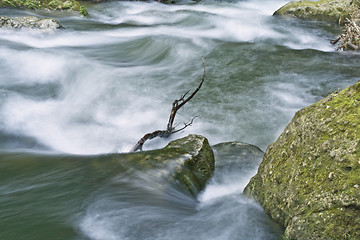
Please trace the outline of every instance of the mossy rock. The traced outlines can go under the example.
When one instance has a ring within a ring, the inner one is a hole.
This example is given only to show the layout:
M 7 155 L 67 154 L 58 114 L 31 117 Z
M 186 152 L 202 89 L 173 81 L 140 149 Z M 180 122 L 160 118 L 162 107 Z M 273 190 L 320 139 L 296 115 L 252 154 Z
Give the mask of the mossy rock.
M 322 100 L 297 112 L 292 120 L 278 139 L 268 147 L 263 160 L 259 167 L 258 172 L 251 180 L 244 190 L 244 194 L 258 200 L 268 214 L 276 221 L 285 227 L 285 239 L 360 239 L 360 103 L 360 81 L 352 86 L 338 93 L 334 93 Z
M 62 10 L 79 12 L 81 15 L 85 16 L 89 15 L 85 7 L 81 5 L 78 1 L 74 0 L 0 0 L 0 7 L 9 7 L 20 8 L 24 7 L 29 9 L 36 10 L 46 9 L 53 10 Z
M 126 167 L 130 167 L 140 171 L 145 171 L 162 179 L 172 185 L 180 188 L 184 190 L 194 197 L 205 188 L 206 184 L 213 174 L 215 166 L 215 161 L 213 152 L 209 144 L 207 139 L 199 135 L 188 135 L 187 137 L 172 141 L 163 149 L 148 151 L 125 154 L 115 154 L 111 156 L 112 161 L 117 161 Z
M 164 148 L 150 151 L 146 151 L 131 153 L 117 153 L 87 156 L 73 155 L 66 155 L 26 153 L 27 154 L 10 152 L 0 153 L 0 165 L 2 170 L 0 180 L 9 176 L 13 176 L 13 171 L 19 169 L 31 172 L 39 169 L 58 168 L 63 168 L 71 172 L 73 168 L 77 168 L 80 175 L 86 176 L 89 182 L 97 182 L 92 184 L 98 184 L 105 175 L 108 178 L 116 177 L 123 174 L 138 177 L 145 181 L 151 180 L 152 187 L 158 191 L 171 194 L 176 189 L 192 198 L 196 198 L 197 194 L 204 189 L 207 183 L 213 175 L 215 163 L 214 154 L 206 138 L 198 135 L 191 135 L 177 140 L 172 141 Z
M 343 22 L 345 19 L 350 17 L 359 7 L 357 2 L 353 2 L 353 0 L 324 0 L 314 1 L 307 0 L 303 1 L 293 1 L 288 3 L 275 12 L 274 15 L 279 15 L 295 17 L 303 19 L 312 20 L 328 21 L 337 22 Z
M 57 20 L 48 18 L 40 18 L 33 16 L 28 16 L 26 17 L 0 17 L 0 28 L 7 29 L 28 29 L 49 30 L 53 30 L 63 28 L 59 23 Z

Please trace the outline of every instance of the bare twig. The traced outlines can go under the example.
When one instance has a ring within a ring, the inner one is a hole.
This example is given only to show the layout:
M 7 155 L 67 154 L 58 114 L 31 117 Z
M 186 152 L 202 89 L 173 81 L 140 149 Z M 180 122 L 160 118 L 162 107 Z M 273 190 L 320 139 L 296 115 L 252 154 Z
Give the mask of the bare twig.
M 339 42 L 340 39 L 341 41 L 341 36 L 339 36 L 339 37 L 330 41 L 330 43 L 335 44 Z
M 337 51 L 338 50 L 355 50 L 355 51 L 360 49 L 360 30 L 359 26 L 360 16 L 360 11 L 358 8 L 351 16 L 351 18 L 346 18 L 346 22 L 344 26 L 343 27 L 343 34 L 337 39 L 331 42 L 335 44 L 338 43 Z
M 204 59 L 202 56 L 203 72 L 202 77 L 199 85 L 195 90 L 189 97 L 185 98 L 186 96 L 190 91 L 188 91 L 183 95 L 182 95 L 180 99 L 176 100 L 172 103 L 172 107 L 169 119 L 166 130 L 158 130 L 151 133 L 145 134 L 137 143 L 132 149 L 130 152 L 134 152 L 138 150 L 142 151 L 142 147 L 145 142 L 156 137 L 168 138 L 171 134 L 179 132 L 192 125 L 193 121 L 197 116 L 196 116 L 188 123 L 184 123 L 184 127 L 181 128 L 175 131 L 175 127 L 173 125 L 177 111 L 193 98 L 195 95 L 200 89 L 204 81 L 205 77 L 206 69 Z
M 176 133 L 181 131 L 188 127 L 189 126 L 191 126 L 195 118 L 199 116 L 196 116 L 192 118 L 190 122 L 186 123 L 183 124 L 185 125 L 181 128 L 177 130 L 173 130 L 172 133 Z

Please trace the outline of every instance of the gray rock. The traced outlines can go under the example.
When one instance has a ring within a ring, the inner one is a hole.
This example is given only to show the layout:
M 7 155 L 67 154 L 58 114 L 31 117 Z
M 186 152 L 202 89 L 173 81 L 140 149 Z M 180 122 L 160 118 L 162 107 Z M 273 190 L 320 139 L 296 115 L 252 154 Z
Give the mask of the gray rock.
M 53 30 L 63 28 L 59 23 L 57 20 L 48 18 L 39 18 L 34 16 L 18 17 L 8 17 L 2 16 L 4 17 L 0 17 L 0 28 L 7 29 L 28 29 L 49 30 Z

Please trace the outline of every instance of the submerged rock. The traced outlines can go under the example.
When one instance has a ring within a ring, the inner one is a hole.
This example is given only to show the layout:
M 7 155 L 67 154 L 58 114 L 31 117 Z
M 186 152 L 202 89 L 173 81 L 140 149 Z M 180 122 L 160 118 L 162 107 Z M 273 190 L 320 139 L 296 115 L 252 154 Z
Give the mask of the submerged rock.
M 161 0 L 157 1 L 160 2 L 164 4 L 175 4 L 176 2 L 176 0 Z
M 328 21 L 332 21 L 341 22 L 350 17 L 357 8 L 358 8 L 357 3 L 352 0 L 322 0 L 316 1 L 306 0 L 304 1 L 293 1 L 288 3 L 275 12 L 274 15 L 281 15 L 301 18 L 302 19 L 315 20 Z
M 261 149 L 256 146 L 250 144 L 238 142 L 230 142 L 220 143 L 211 147 L 214 151 L 215 157 L 218 161 L 216 161 L 216 167 L 220 169 L 223 165 L 225 166 L 236 167 L 242 165 L 239 167 L 247 167 L 245 168 L 256 167 L 261 161 L 264 153 Z M 226 162 L 223 162 L 222 159 L 226 159 Z M 229 162 L 234 163 L 229 165 Z
M 57 29 L 62 28 L 62 27 L 57 20 L 48 18 L 40 18 L 33 16 L 29 16 L 25 17 L 0 17 L 0 28 L 7 29 L 34 29 L 49 30 L 53 30 Z
M 275 143 L 271 144 L 268 148 L 256 174 L 245 188 L 244 193 L 258 200 L 268 214 L 276 221 L 285 227 L 285 239 L 360 239 L 360 171 L 360 81 L 352 86 L 338 93 L 334 93 L 322 100 L 297 112 L 295 116 Z
M 216 184 L 220 184 L 226 186 L 232 186 L 222 193 L 216 193 L 221 194 L 237 193 L 241 194 L 249 179 L 252 176 L 256 173 L 256 170 L 260 163 L 264 155 L 264 152 L 256 146 L 250 144 L 238 142 L 230 142 L 220 143 L 213 146 L 212 147 L 214 151 L 215 159 L 215 171 L 213 179 Z

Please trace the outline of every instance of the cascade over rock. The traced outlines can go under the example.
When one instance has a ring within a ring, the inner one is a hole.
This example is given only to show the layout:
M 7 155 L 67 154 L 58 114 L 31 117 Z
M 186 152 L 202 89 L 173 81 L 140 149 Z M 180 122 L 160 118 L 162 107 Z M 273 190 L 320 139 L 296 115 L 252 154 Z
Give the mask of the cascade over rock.
M 170 142 L 165 148 L 157 150 L 138 152 L 126 154 L 114 154 L 112 157 L 112 161 L 119 161 L 122 165 L 131 167 L 138 170 L 151 172 L 159 177 L 172 184 L 178 185 L 193 196 L 196 196 L 199 192 L 203 190 L 207 182 L 211 177 L 214 171 L 215 165 L 215 161 L 213 152 L 206 138 L 202 136 L 190 134 L 186 137 L 176 140 Z
M 212 177 L 215 166 L 215 161 L 213 152 L 206 138 L 199 135 L 189 135 L 183 138 L 172 141 L 165 147 L 161 149 L 131 153 L 116 153 L 90 156 L 68 155 L 40 154 L 27 154 L 25 158 L 23 154 L 19 153 L 0 153 L 0 159 L 4 161 L 11 159 L 11 165 L 1 165 L 2 170 L 11 172 L 14 166 L 34 168 L 51 164 L 67 168 L 70 172 L 74 165 L 81 165 L 83 170 L 79 175 L 90 176 L 99 176 L 99 178 L 106 173 L 107 177 L 112 176 L 117 176 L 119 172 L 124 172 L 128 171 L 132 174 L 141 176 L 145 174 L 154 180 L 153 187 L 160 191 L 165 192 L 174 188 L 194 198 L 199 192 L 203 190 L 208 180 Z M 94 180 L 87 179 L 91 182 Z
M 215 155 L 216 161 L 216 168 L 218 169 L 226 167 L 231 166 L 231 168 L 237 167 L 241 168 L 248 167 L 246 168 L 254 167 L 258 166 L 263 158 L 264 152 L 257 146 L 245 143 L 239 142 L 233 141 L 235 142 L 226 142 L 217 144 L 212 146 Z M 222 160 L 226 158 L 226 161 Z M 228 164 L 231 162 L 233 164 Z
M 250 181 L 243 193 L 258 200 L 268 214 L 276 221 L 285 227 L 285 239 L 360 239 L 360 88 L 360 81 L 352 86 L 340 92 L 332 94 L 320 101 L 297 112 L 292 120 L 278 139 L 268 147 L 263 160 L 259 167 L 258 172 Z

